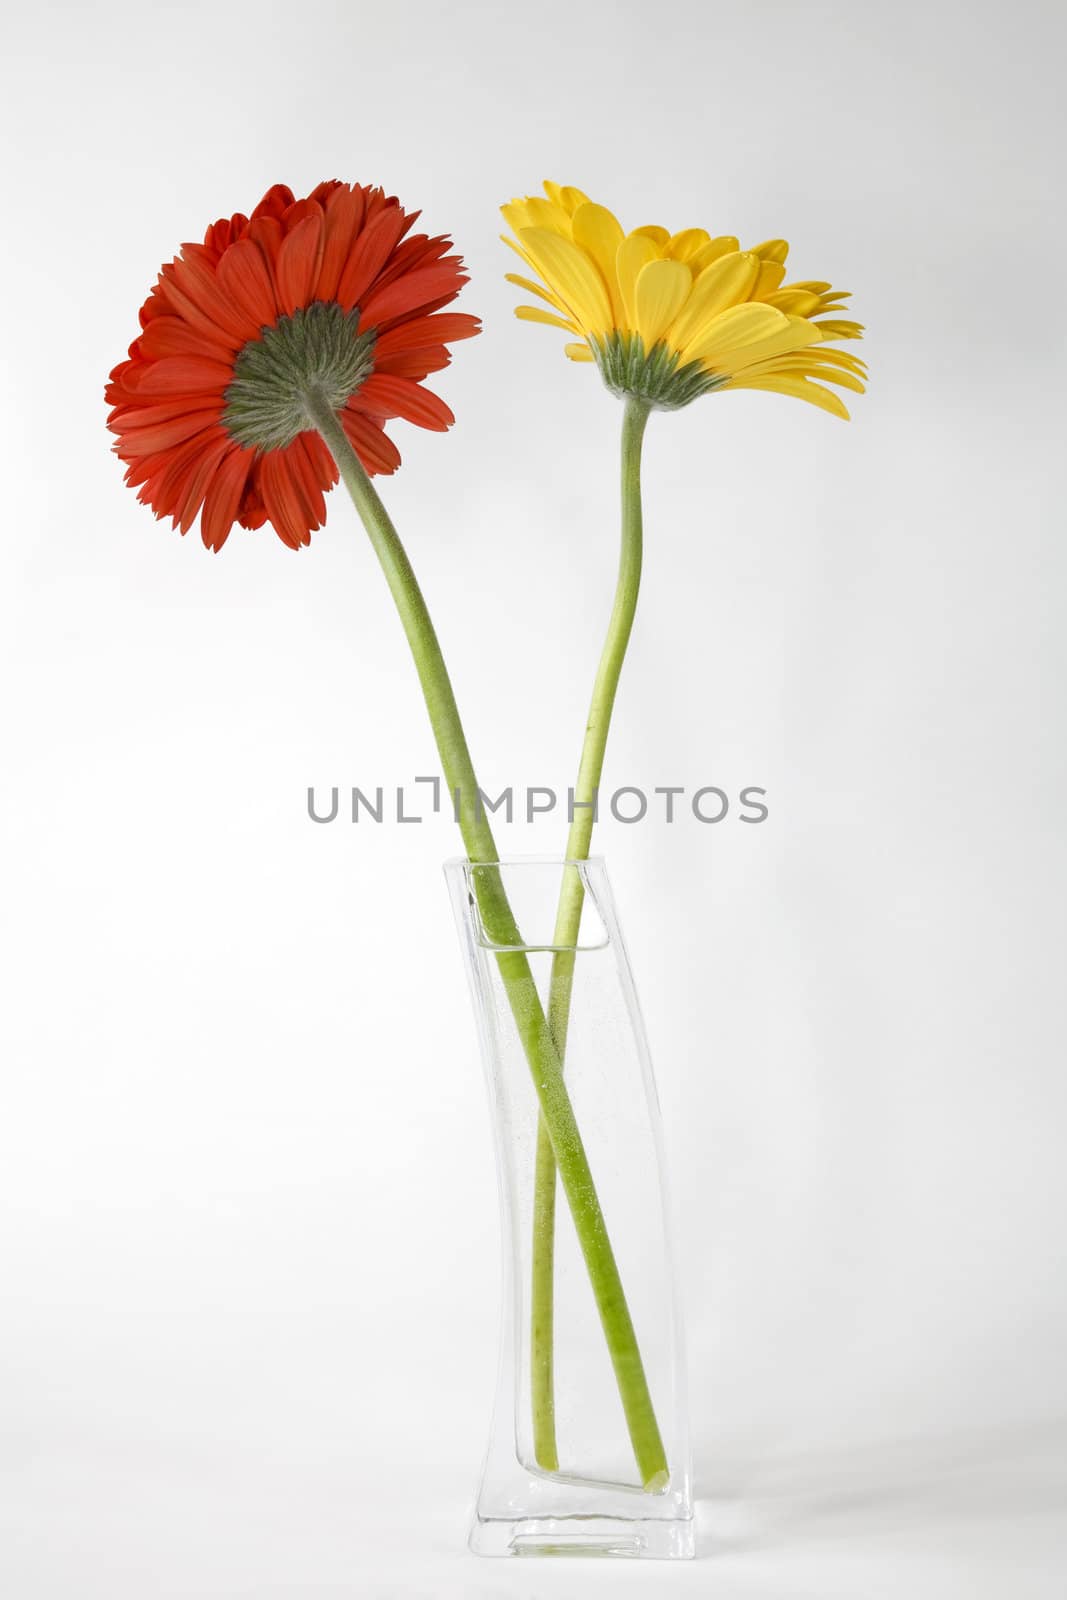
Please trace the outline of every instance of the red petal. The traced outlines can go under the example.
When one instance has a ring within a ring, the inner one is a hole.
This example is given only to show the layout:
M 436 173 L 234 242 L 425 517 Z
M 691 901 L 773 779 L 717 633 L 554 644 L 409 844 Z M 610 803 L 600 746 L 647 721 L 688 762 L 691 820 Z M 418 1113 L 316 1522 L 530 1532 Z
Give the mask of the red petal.
M 432 431 L 445 431 L 456 421 L 450 409 L 439 397 L 408 378 L 375 372 L 361 387 L 352 401 L 373 415 L 388 417 L 396 416 Z
M 391 254 L 403 232 L 405 217 L 399 206 L 394 205 L 384 208 L 358 238 L 341 273 L 336 298 L 346 312 L 351 310 L 359 301 Z
M 229 245 L 243 236 L 247 229 L 248 219 L 244 214 L 238 213 L 227 219 L 221 219 L 210 226 L 205 232 L 204 245 L 211 259 L 216 262 Z
M 258 465 L 254 464 L 246 484 L 239 508 L 238 519 L 243 527 L 253 529 L 263 526 L 267 519 L 266 510 L 263 505 L 258 483 Z
M 277 219 L 265 216 L 253 220 L 250 224 L 247 237 L 259 248 L 272 285 L 272 296 L 276 302 L 280 303 L 277 281 L 277 261 L 284 235 L 281 224 Z
M 309 529 L 313 530 L 322 526 L 326 519 L 326 508 L 322 485 L 319 481 L 317 472 L 306 446 L 307 435 L 300 435 L 285 453 L 294 484 L 307 518 Z
M 451 299 L 468 279 L 456 262 L 443 262 L 433 266 L 416 270 L 403 276 L 379 291 L 375 291 L 361 308 L 360 328 L 375 326 L 391 318 L 413 312 L 447 294 Z
M 317 202 L 325 208 L 328 201 L 336 192 L 348 187 L 337 180 L 323 180 L 311 192 L 310 199 Z
M 251 214 L 252 221 L 265 217 L 280 219 L 286 209 L 294 203 L 295 197 L 291 189 L 284 184 L 275 184 L 268 190 Z
M 215 440 L 206 448 L 194 467 L 190 470 L 175 512 L 178 524 L 183 535 L 189 530 L 202 506 L 206 492 L 213 476 L 227 452 L 234 447 L 231 440 L 225 436 L 220 440 Z
M 377 337 L 374 349 L 375 357 L 400 351 L 428 348 L 436 344 L 456 341 L 477 335 L 481 330 L 480 318 L 463 313 L 415 317 L 401 322 Z
M 258 475 L 259 487 L 269 520 L 282 541 L 294 550 L 309 542 L 310 526 L 292 480 L 292 476 L 285 458 L 287 452 L 277 450 L 267 452 L 260 458 Z
M 336 463 L 318 432 L 308 431 L 300 436 L 303 442 L 317 482 L 323 490 L 329 489 L 337 483 L 339 475 Z
M 183 498 L 187 496 L 195 478 L 206 463 L 217 463 L 228 449 L 234 448 L 232 441 L 219 429 L 214 429 L 167 453 L 164 466 L 151 475 L 146 485 L 152 506 L 157 515 L 172 514 L 176 526 Z M 204 472 L 204 488 L 211 472 Z
M 305 495 L 316 511 L 318 521 L 312 526 L 320 526 L 325 522 L 326 510 L 324 492 L 332 487 L 337 478 L 337 469 L 327 450 L 323 446 L 321 455 L 314 447 L 323 443 L 317 434 L 309 432 L 300 436 L 294 444 L 300 447 L 298 452 L 294 449 L 297 459 L 297 469 L 300 475 Z
M 221 549 L 232 527 L 248 475 L 254 460 L 254 452 L 235 446 L 225 458 L 214 475 L 208 488 L 201 516 L 201 536 L 206 547 L 216 550 Z
M 346 434 L 368 474 L 392 474 L 400 464 L 400 454 L 396 447 L 377 424 L 358 410 L 354 409 L 351 401 L 339 415 Z
M 139 353 L 142 357 L 159 358 L 179 355 L 202 356 L 225 361 L 231 357 L 232 352 L 220 337 L 210 338 L 175 315 L 162 315 L 151 320 L 138 342 Z
M 199 247 L 187 247 L 189 254 L 173 263 L 170 281 L 216 324 L 223 333 L 243 344 L 258 329 L 240 303 L 232 301 L 218 281 L 215 269 L 204 256 L 196 254 Z
M 127 468 L 124 480 L 131 485 L 144 483 L 149 493 L 138 498 L 152 502 L 159 515 L 165 508 L 156 501 L 157 489 L 176 473 L 180 477 L 193 466 L 206 449 L 221 438 L 229 442 L 219 427 L 212 425 L 194 436 L 171 448 L 136 458 Z
M 174 278 L 174 263 L 164 270 L 163 291 L 167 309 L 180 315 L 185 321 L 212 341 L 225 346 L 228 351 L 236 351 L 244 341 L 226 331 L 208 315 Z
M 317 278 L 323 247 L 323 221 L 317 207 L 315 212 L 305 216 L 285 238 L 280 248 L 277 266 L 277 278 L 281 312 L 289 314 L 308 303 Z
M 192 411 L 206 411 L 212 406 L 217 416 L 221 417 L 222 402 L 213 397 L 183 393 L 172 400 L 159 400 L 143 405 L 120 404 L 109 414 L 108 425 L 115 433 L 122 433 L 132 429 L 168 421 L 179 416 L 187 415 Z
M 331 300 L 335 298 L 340 277 L 364 218 L 364 192 L 359 186 L 352 189 L 343 187 L 333 194 L 326 208 L 324 248 L 315 293 L 316 299 Z
M 388 202 L 384 194 L 384 190 L 379 186 L 371 186 L 365 189 L 366 220 L 368 224 L 373 218 L 379 214 Z
M 140 326 L 144 329 L 154 317 L 167 314 L 169 309 L 163 300 L 162 291 L 162 269 L 160 274 L 139 311 L 138 315 Z
M 172 396 L 181 394 L 216 395 L 220 397 L 233 378 L 233 364 L 226 364 L 201 356 L 183 356 L 165 357 L 144 366 L 137 377 L 135 385 L 130 384 L 138 398 L 153 396 Z
M 167 422 L 123 430 L 115 449 L 123 460 L 167 449 L 189 438 L 218 421 L 219 409 L 217 403 L 210 408 L 193 409 L 183 416 Z
M 451 364 L 451 355 L 442 345 L 422 349 L 400 352 L 375 359 L 375 372 L 413 379 L 419 382 L 431 373 L 446 369 Z
M 217 270 L 220 283 L 231 297 L 244 308 L 258 329 L 274 324 L 277 316 L 277 309 L 271 277 L 261 249 L 250 239 L 243 239 L 232 244 L 222 257 Z
M 399 246 L 390 262 L 377 281 L 375 287 L 383 287 L 405 272 L 431 264 L 439 258 L 445 256 L 452 247 L 452 240 L 445 235 L 431 239 L 422 233 L 407 239 Z
M 418 315 L 427 316 L 450 304 L 456 298 L 457 290 L 451 292 L 440 297 L 436 300 L 422 306 L 418 310 Z M 377 332 L 379 337 L 407 320 L 407 317 L 397 317 L 388 319 L 379 325 Z
M 137 457 L 130 461 L 124 474 L 124 481 L 131 486 L 144 482 L 155 474 L 165 469 L 174 451 L 162 451 Z M 196 449 L 200 448 L 204 441 L 190 441 Z M 116 444 L 115 448 L 121 459 L 125 460 Z
M 318 215 L 321 221 L 322 209 L 312 198 L 300 198 L 288 207 L 281 219 L 286 234 L 291 233 L 300 222 L 310 215 Z

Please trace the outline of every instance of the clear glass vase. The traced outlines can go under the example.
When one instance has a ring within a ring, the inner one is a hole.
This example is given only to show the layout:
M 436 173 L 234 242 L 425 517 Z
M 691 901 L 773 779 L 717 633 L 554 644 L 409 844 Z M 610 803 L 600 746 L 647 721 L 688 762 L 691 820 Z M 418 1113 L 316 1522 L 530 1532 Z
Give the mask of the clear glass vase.
M 603 863 L 519 858 L 489 865 L 455 860 L 445 865 L 475 1007 L 496 1143 L 503 1251 L 501 1343 L 494 1417 L 470 1538 L 471 1550 L 483 1555 L 598 1555 L 684 1559 L 694 1554 L 684 1360 L 676 1297 L 658 1101 L 637 999 Z M 577 931 L 560 943 L 560 928 Z

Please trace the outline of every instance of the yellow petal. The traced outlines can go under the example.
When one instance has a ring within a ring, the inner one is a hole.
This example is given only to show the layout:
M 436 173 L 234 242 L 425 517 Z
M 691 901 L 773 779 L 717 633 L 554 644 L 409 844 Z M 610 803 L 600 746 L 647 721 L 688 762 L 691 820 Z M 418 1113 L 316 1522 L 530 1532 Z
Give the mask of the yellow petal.
M 638 274 L 645 265 L 658 257 L 658 252 L 654 241 L 638 232 L 629 234 L 621 243 L 616 253 L 615 271 L 623 308 L 625 329 L 636 329 L 636 316 L 634 294 Z
M 564 348 L 565 354 L 575 362 L 593 362 L 595 358 L 587 343 L 568 343 Z
M 692 285 L 692 276 L 689 268 L 683 262 L 659 259 L 647 263 L 638 274 L 634 294 L 636 327 L 643 341 L 646 352 L 650 351 L 680 311 L 689 295 Z
M 833 367 L 827 367 L 820 363 L 813 363 L 803 369 L 805 375 L 819 378 L 824 383 L 833 383 L 857 393 L 865 393 L 866 387 L 865 382 L 858 376 Z
M 579 205 L 588 202 L 589 197 L 581 190 L 572 186 L 567 186 L 562 189 L 559 198 L 559 202 L 567 213 L 572 216 Z
M 827 320 L 815 324 L 819 331 L 820 337 L 827 340 L 835 338 L 861 338 L 865 326 L 853 321 Z
M 515 315 L 520 319 L 559 327 L 571 332 L 577 333 L 581 331 L 573 321 L 559 317 L 538 307 L 520 305 L 515 308 Z
M 698 337 L 707 323 L 729 307 L 746 300 L 759 272 L 759 259 L 750 253 L 734 252 L 721 258 L 708 267 L 696 278 L 691 295 L 669 333 L 672 348 L 681 349 Z
M 720 236 L 710 239 L 707 244 L 701 246 L 689 262 L 692 271 L 697 274 L 724 256 L 739 251 L 739 242 L 736 236 Z
M 605 207 L 589 202 L 577 206 L 572 219 L 573 241 L 592 258 L 605 282 L 608 290 L 615 324 L 621 326 L 625 319 L 625 310 L 616 275 L 616 255 L 624 236 L 623 230 L 616 217 Z
M 867 369 L 867 363 L 849 351 L 837 349 L 836 347 L 820 342 L 818 348 L 809 352 L 811 359 L 830 364 L 863 376 Z
M 505 273 L 505 280 L 538 297 L 554 307 L 559 311 L 566 311 L 559 299 L 541 285 L 517 273 Z
M 502 242 L 518 256 L 530 270 L 536 273 L 539 269 L 528 253 L 517 240 L 505 234 L 499 236 Z
M 562 186 L 550 180 L 545 180 L 542 186 L 550 201 L 570 216 L 578 205 L 589 199 L 582 191 L 572 186 Z
M 660 254 L 671 238 L 669 230 L 658 225 L 646 225 L 632 231 L 638 235 L 649 238 L 658 246 Z
M 706 230 L 699 228 L 691 228 L 675 234 L 668 241 L 666 254 L 672 259 L 687 262 L 702 248 L 711 242 Z
M 751 305 L 747 307 L 738 307 L 725 315 L 734 315 L 743 310 L 765 310 L 778 319 L 777 323 L 762 336 L 755 336 L 755 323 L 749 328 L 753 335 L 750 341 L 727 348 L 719 347 L 706 360 L 718 373 L 735 374 L 760 362 L 811 346 L 818 350 L 820 337 L 814 325 L 802 318 L 786 317 L 769 307 Z
M 703 360 L 719 369 L 718 356 L 727 356 L 732 352 L 744 350 L 785 331 L 789 321 L 783 314 L 771 307 L 758 303 L 734 304 L 704 324 L 697 338 L 690 341 L 682 351 L 683 361 Z
M 749 297 L 754 300 L 763 300 L 767 298 L 779 288 L 785 275 L 785 267 L 783 263 L 774 261 L 761 260 L 759 275 Z
M 811 314 L 813 318 L 837 318 L 848 317 L 851 309 L 845 302 L 829 302 L 823 297 L 817 309 Z
M 845 420 L 849 420 L 849 413 L 843 402 L 835 393 L 805 379 L 782 375 L 756 378 L 751 380 L 735 379 L 728 386 L 732 388 L 746 388 L 776 392 L 807 401 Z
M 696 339 L 691 339 L 681 352 L 682 362 L 704 362 L 718 371 L 729 370 L 734 363 L 738 365 L 749 360 L 749 350 L 767 339 L 783 338 L 790 320 L 772 306 L 762 306 L 754 301 L 745 306 L 731 306 L 703 325 Z
M 789 245 L 785 239 L 770 239 L 751 247 L 752 252 L 758 255 L 763 260 L 784 263 L 788 255 Z
M 815 293 L 822 294 L 831 289 L 831 285 L 828 281 L 814 280 L 798 280 L 786 286 L 790 288 L 807 290 Z
M 520 239 L 536 268 L 550 288 L 557 294 L 583 330 L 593 333 L 608 332 L 612 326 L 611 305 L 603 279 L 590 258 L 569 239 L 547 229 L 527 228 L 520 231 Z
M 818 309 L 820 304 L 820 296 L 810 292 L 791 288 L 769 294 L 764 297 L 767 303 L 791 315 L 807 316 Z
M 569 218 L 565 210 L 549 201 L 536 196 L 513 200 L 500 208 L 505 219 L 517 234 L 524 228 L 542 227 L 567 236 L 570 232 Z
M 550 289 L 518 274 L 505 274 L 507 278 L 543 299 L 562 314 L 569 315 L 570 309 L 559 296 Z M 517 241 L 506 235 L 500 235 L 501 240 L 518 255 L 531 273 L 540 273 L 541 267 Z
M 818 350 L 807 349 L 784 354 L 746 366 L 737 375 L 739 379 L 747 380 L 758 377 L 779 374 L 805 378 L 816 378 L 825 383 L 833 383 L 857 393 L 865 393 L 865 384 L 860 377 L 833 366 L 825 365 L 818 357 Z

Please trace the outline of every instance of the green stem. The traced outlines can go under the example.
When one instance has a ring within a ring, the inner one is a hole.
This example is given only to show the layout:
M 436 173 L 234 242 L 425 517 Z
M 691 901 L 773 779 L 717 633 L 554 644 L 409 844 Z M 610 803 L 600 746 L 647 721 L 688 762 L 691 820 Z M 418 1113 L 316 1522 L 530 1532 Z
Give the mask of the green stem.
M 564 1080 L 562 1066 L 525 952 L 497 953 L 498 968 L 539 1099 L 541 1118 L 573 1217 L 612 1362 L 642 1483 L 648 1491 L 659 1491 L 668 1481 L 668 1468 L 631 1317 L 587 1157 Z M 399 536 L 326 397 L 313 390 L 305 395 L 308 416 L 331 452 L 375 550 L 398 611 L 413 656 L 449 789 L 459 794 L 459 825 L 469 859 L 493 865 L 499 858 L 483 805 L 479 805 L 477 780 L 444 659 L 426 604 Z M 474 874 L 483 924 L 494 944 L 519 946 L 522 942 L 498 871 Z
M 611 717 L 637 605 L 642 563 L 641 447 L 650 407 L 631 396 L 624 406 L 621 448 L 621 495 L 622 517 L 620 562 L 612 614 L 595 680 L 575 791 L 575 801 L 566 852 L 568 860 L 584 860 L 588 857 Z M 531 1291 L 531 1379 L 535 1458 L 547 1470 L 558 1470 L 554 1384 L 554 1271 L 556 1164 L 550 1131 L 543 1116 L 539 1121 L 534 1180 Z M 552 966 L 548 1007 L 549 1028 L 562 1065 L 565 1053 L 575 966 L 575 955 L 585 891 L 579 872 L 564 871 L 553 941 L 557 949 Z

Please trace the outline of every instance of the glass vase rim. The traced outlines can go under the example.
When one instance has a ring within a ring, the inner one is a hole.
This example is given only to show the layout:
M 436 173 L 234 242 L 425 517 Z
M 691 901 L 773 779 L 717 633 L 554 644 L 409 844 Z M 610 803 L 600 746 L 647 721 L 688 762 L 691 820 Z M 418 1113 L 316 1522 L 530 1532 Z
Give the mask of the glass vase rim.
M 610 910 L 611 900 L 606 867 L 601 855 L 579 858 L 530 854 L 477 862 L 466 856 L 454 856 L 445 861 L 443 869 L 447 881 L 468 898 L 475 944 L 494 954 L 555 954 L 575 956 L 607 949 L 613 942 L 613 922 Z M 526 906 L 516 914 L 528 936 L 531 922 L 538 923 L 542 937 L 523 937 L 514 926 L 518 938 L 501 939 L 492 935 L 483 920 L 477 884 L 495 873 L 520 896 L 519 877 L 522 868 L 548 869 L 551 878 L 527 877 L 526 885 L 542 891 L 551 883 L 551 901 L 543 906 Z M 581 885 L 579 908 L 580 925 L 572 939 L 559 939 L 556 924 L 560 887 L 571 873 Z
M 503 855 L 494 860 L 473 859 L 462 854 L 446 858 L 443 864 L 444 870 L 468 867 L 478 868 L 538 865 L 557 867 L 572 867 L 605 866 L 605 857 L 601 852 L 582 857 L 573 857 L 548 854 L 530 854 Z

